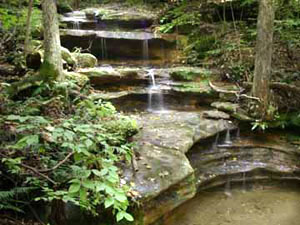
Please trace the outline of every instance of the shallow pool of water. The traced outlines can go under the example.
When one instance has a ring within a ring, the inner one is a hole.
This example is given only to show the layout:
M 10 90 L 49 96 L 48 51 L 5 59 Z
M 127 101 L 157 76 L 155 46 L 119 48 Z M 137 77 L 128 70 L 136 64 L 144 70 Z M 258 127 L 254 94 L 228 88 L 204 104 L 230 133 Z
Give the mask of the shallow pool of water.
M 174 210 L 168 218 L 164 221 L 163 225 L 236 225 L 300 225 L 300 191 L 287 189 L 271 188 L 273 189 L 249 191 L 232 191 L 231 196 L 225 195 L 223 191 L 217 192 L 201 192 L 193 199 Z

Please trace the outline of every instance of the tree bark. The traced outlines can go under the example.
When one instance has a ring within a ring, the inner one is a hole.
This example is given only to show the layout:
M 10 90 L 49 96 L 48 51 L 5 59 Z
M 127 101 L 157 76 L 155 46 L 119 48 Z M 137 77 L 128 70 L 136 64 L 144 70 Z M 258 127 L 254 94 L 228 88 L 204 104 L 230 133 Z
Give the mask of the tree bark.
M 272 0 L 260 0 L 259 7 L 259 11 L 257 25 L 256 55 L 255 60 L 255 65 L 254 78 L 252 90 L 253 97 L 257 97 L 261 100 L 258 108 L 258 113 L 262 119 L 266 119 L 269 117 L 268 112 L 270 97 L 269 80 L 270 82 L 271 73 L 272 51 L 273 35 L 274 13 Z
M 45 51 L 44 56 L 44 61 L 41 67 L 40 74 L 47 80 L 51 82 L 55 80 L 59 81 L 63 80 L 63 71 L 61 53 L 61 47 L 58 21 L 56 1 L 54 0 L 42 0 L 43 17 L 44 37 L 44 47 Z
M 30 49 L 31 30 L 31 17 L 33 5 L 33 0 L 29 0 L 28 11 L 26 25 L 26 34 L 24 48 L 25 56 L 29 53 Z

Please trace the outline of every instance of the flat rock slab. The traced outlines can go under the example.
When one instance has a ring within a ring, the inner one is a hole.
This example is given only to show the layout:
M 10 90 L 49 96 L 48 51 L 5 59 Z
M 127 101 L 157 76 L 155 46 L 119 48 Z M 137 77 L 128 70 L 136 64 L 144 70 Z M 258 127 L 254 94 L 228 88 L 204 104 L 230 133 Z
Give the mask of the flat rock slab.
M 61 36 L 65 36 L 65 35 L 69 36 L 86 37 L 104 38 L 107 39 L 118 39 L 137 40 L 146 40 L 162 38 L 160 37 L 162 36 L 147 32 L 135 32 L 115 31 L 107 31 L 87 30 L 86 30 L 66 29 L 62 30 L 61 31 Z
M 135 117 L 142 128 L 138 135 L 134 137 L 137 143 L 136 154 L 138 171 L 135 172 L 131 169 L 126 169 L 124 175 L 127 180 L 135 183 L 134 190 L 140 195 L 141 201 L 144 206 L 141 211 L 142 211 L 143 224 L 150 224 L 185 201 L 193 197 L 196 192 L 194 181 L 194 172 L 185 154 L 196 142 L 214 135 L 225 130 L 235 128 L 230 121 L 222 120 L 217 121 L 203 118 L 201 112 L 171 112 L 155 114 L 143 114 Z M 159 205 L 153 203 L 159 203 Z

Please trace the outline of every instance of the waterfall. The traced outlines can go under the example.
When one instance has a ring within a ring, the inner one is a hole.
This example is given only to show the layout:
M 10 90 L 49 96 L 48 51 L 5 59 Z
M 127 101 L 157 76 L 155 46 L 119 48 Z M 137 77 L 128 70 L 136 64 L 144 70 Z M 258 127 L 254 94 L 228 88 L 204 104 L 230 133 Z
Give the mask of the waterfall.
M 218 132 L 215 138 L 215 140 L 212 145 L 212 151 L 217 149 L 219 138 L 219 134 Z
M 80 22 L 78 21 L 73 21 L 72 25 L 73 23 L 73 29 L 78 30 L 80 30 Z
M 242 180 L 242 191 L 245 192 L 247 191 L 246 182 L 246 172 L 243 172 L 243 173 L 242 177 L 243 175 Z
M 240 128 L 238 128 L 236 134 L 236 139 L 239 140 L 240 140 Z
M 161 91 L 160 86 L 156 84 L 154 72 L 151 68 L 149 71 L 148 69 L 148 75 L 150 79 L 151 82 L 149 87 L 148 90 L 148 111 L 153 112 L 160 112 L 164 111 L 164 104 L 163 95 Z
M 101 50 L 102 58 L 103 60 L 108 58 L 107 49 L 106 39 L 105 38 L 101 38 Z
M 231 189 L 231 178 L 228 176 L 225 186 L 225 191 L 224 191 L 226 196 L 231 197 L 232 196 Z
M 225 144 L 229 145 L 232 144 L 230 133 L 230 131 L 231 130 L 227 129 L 225 140 Z
M 143 59 L 145 62 L 146 64 L 149 59 L 149 46 L 148 39 L 145 40 L 143 40 L 142 52 L 143 54 Z

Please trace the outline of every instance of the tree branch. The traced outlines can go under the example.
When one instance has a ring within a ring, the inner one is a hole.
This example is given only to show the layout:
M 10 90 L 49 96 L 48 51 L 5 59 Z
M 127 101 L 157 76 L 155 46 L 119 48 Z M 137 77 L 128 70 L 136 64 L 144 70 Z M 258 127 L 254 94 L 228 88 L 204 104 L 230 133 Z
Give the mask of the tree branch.
M 22 163 L 20 163 L 20 167 L 21 165 L 22 167 L 32 171 L 33 172 L 38 175 L 44 178 L 53 184 L 56 185 L 56 182 L 47 176 L 48 175 L 43 174 L 36 169 L 32 167 Z
M 67 161 L 74 153 L 75 152 L 70 152 L 65 158 L 56 165 L 53 167 L 49 169 L 39 170 L 38 171 L 38 172 L 43 173 L 51 172 L 51 171 L 55 170 Z
M 246 98 L 258 101 L 260 102 L 260 99 L 256 97 L 245 95 L 247 94 L 241 94 L 242 91 L 232 91 L 220 89 L 220 88 L 215 86 L 215 84 L 214 86 L 210 80 L 209 82 L 209 86 L 215 91 L 221 93 L 231 94 L 235 94 L 237 98 L 243 97 Z

